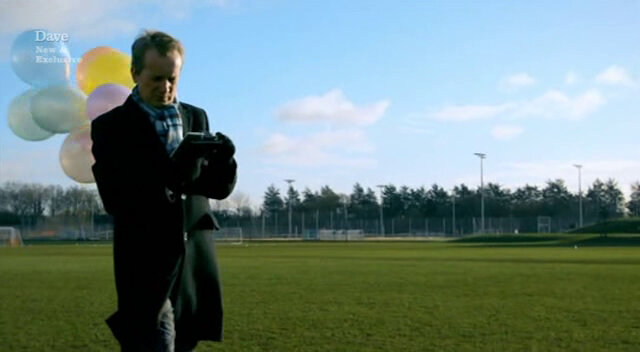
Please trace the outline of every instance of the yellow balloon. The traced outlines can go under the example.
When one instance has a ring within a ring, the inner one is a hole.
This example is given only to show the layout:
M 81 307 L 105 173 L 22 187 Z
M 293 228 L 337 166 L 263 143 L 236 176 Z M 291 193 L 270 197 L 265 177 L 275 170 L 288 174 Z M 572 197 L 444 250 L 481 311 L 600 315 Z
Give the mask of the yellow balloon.
M 83 55 L 82 59 L 77 66 L 77 73 L 78 85 L 85 94 L 89 95 L 98 87 L 104 84 L 112 83 L 121 85 L 130 88 L 134 87 L 134 83 L 130 73 L 131 57 L 128 55 L 114 48 L 102 46 L 92 49 Z

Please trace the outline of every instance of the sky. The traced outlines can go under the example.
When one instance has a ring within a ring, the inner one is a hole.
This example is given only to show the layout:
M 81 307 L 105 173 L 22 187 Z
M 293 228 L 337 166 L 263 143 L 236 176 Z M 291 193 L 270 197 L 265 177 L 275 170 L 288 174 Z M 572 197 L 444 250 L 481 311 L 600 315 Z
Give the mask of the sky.
M 78 184 L 63 173 L 58 157 L 65 134 L 58 134 L 44 141 L 28 142 L 14 135 L 6 123 L 10 101 L 30 87 L 14 74 L 9 59 L 11 44 L 17 35 L 34 27 L 69 35 L 67 46 L 73 59 L 93 48 L 106 45 L 129 53 L 131 43 L 143 29 L 159 29 L 181 39 L 186 49 L 178 99 L 205 108 L 213 131 L 220 131 L 232 138 L 237 148 L 238 178 L 235 193 L 249 198 L 254 205 L 260 204 L 265 190 L 272 183 L 284 192 L 287 179 L 294 179 L 294 188 L 317 190 L 326 184 L 339 193 L 350 193 L 355 183 L 374 189 L 381 184 L 416 187 L 438 184 L 448 190 L 462 182 L 475 189 L 480 183 L 480 160 L 474 153 L 485 153 L 482 179 L 513 189 L 526 184 L 542 186 L 550 179 L 564 179 L 570 192 L 578 193 L 578 169 L 572 165 L 581 163 L 581 184 L 584 191 L 597 179 L 615 178 L 626 195 L 640 176 L 640 2 L 631 0 L 589 1 L 378 1 L 212 0 L 208 1 L 146 0 L 45 0 L 22 1 L 0 0 L 0 120 L 0 181 L 34 182 L 67 186 Z

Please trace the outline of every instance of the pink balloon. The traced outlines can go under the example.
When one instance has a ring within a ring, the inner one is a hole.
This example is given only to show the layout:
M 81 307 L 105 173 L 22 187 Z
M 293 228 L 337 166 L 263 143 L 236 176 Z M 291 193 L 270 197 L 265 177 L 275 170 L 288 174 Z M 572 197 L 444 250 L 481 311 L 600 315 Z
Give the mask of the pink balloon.
M 92 142 L 90 134 L 90 124 L 89 123 L 74 129 L 65 139 L 60 150 L 59 158 L 62 169 L 67 176 L 80 183 L 91 183 L 95 182 L 91 168 L 95 160 L 91 152 Z
M 123 104 L 132 91 L 130 89 L 121 85 L 112 83 L 108 83 L 100 86 L 91 93 L 87 99 L 87 113 L 89 120 L 93 120 L 98 116 L 114 108 Z

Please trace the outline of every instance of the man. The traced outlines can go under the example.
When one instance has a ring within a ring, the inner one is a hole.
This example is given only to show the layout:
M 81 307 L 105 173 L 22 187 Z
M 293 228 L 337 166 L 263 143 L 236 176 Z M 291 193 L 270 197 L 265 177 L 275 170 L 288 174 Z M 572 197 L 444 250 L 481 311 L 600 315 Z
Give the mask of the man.
M 125 103 L 92 121 L 93 152 L 95 163 L 92 168 L 105 209 L 114 218 L 114 263 L 118 308 L 107 322 L 124 351 L 188 351 L 194 349 L 199 340 L 222 341 L 222 301 L 215 254 L 210 232 L 217 227 L 209 206 L 208 198 L 223 199 L 230 194 L 235 184 L 237 166 L 233 157 L 235 149 L 231 140 L 219 133 L 215 135 L 223 142 L 216 152 L 192 162 L 178 164 L 169 157 L 187 132 L 209 132 L 208 117 L 203 109 L 177 101 L 177 90 L 184 57 L 184 49 L 179 41 L 162 32 L 148 30 L 133 42 L 131 72 L 136 85 Z

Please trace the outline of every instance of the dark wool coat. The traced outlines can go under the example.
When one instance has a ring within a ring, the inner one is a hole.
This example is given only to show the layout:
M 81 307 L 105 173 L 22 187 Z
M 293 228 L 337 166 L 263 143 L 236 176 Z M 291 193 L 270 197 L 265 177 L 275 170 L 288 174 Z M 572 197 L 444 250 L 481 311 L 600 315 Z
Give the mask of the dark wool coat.
M 234 159 L 210 162 L 206 165 L 192 170 L 195 186 L 186 197 L 172 195 L 167 189 L 175 173 L 165 148 L 147 114 L 129 97 L 124 104 L 93 120 L 91 132 L 95 162 L 92 169 L 106 211 L 113 216 L 114 226 L 113 256 L 118 303 L 118 310 L 106 320 L 115 337 L 122 342 L 133 336 L 152 330 L 157 326 L 161 307 L 168 296 L 173 300 L 177 341 L 222 340 L 222 298 L 214 245 L 210 234 L 216 226 L 207 198 L 199 193 L 218 199 L 226 198 L 232 191 L 236 178 L 236 163 Z M 184 133 L 210 130 L 205 110 L 181 102 L 179 107 Z

